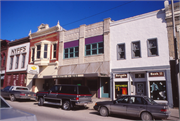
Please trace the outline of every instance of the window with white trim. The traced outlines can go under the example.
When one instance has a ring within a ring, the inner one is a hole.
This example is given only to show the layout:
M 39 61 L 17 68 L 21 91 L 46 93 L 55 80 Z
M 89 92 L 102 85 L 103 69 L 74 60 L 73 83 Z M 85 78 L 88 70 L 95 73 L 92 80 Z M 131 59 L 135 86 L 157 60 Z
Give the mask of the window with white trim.
M 13 66 L 13 60 L 14 56 L 11 56 L 10 59 L 10 68 L 9 69 L 11 70 Z
M 79 47 L 72 47 L 70 48 L 65 48 L 64 51 L 64 58 L 70 58 L 79 57 Z
M 40 59 L 41 49 L 41 45 L 37 45 L 37 59 Z
M 141 52 L 140 41 L 134 41 L 136 42 L 132 42 L 132 58 L 140 58 L 141 56 Z
M 52 48 L 53 46 L 52 53 L 53 51 L 52 55 L 52 58 L 56 58 L 56 54 L 57 44 L 55 44 L 57 43 L 53 44 Z
M 148 55 L 149 57 L 154 56 L 158 56 L 158 51 L 157 38 L 153 38 L 155 39 L 148 39 L 147 43 L 148 49 Z
M 44 44 L 44 58 L 47 58 L 47 56 L 48 44 Z
M 31 62 L 34 62 L 35 56 L 34 58 L 35 52 L 35 48 L 32 48 L 31 51 Z
M 23 54 L 22 57 L 22 64 L 21 68 L 24 68 L 25 66 L 25 64 L 26 54 Z
M 97 42 L 99 43 L 94 43 L 85 45 L 85 54 L 86 56 L 91 55 L 103 54 L 104 52 L 104 46 L 103 42 Z
M 125 44 L 118 44 L 117 47 L 117 59 L 120 60 L 121 59 L 125 59 Z
M 21 55 L 17 55 L 16 58 L 16 64 L 15 68 L 17 69 L 19 64 L 19 56 Z

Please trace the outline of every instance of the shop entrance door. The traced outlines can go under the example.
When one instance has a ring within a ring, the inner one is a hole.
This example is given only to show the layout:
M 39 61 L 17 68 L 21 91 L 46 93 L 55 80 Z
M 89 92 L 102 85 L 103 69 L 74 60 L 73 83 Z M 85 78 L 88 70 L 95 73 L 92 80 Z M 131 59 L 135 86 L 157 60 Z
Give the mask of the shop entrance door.
M 104 98 L 109 98 L 110 85 L 110 81 L 107 79 L 101 79 L 101 97 Z

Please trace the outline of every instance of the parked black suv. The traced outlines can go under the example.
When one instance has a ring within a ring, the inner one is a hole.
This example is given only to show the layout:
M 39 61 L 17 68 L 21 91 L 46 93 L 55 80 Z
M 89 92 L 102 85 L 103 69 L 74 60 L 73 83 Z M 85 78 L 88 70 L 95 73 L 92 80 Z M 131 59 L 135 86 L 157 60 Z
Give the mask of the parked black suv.
M 44 104 L 61 105 L 64 110 L 68 110 L 75 106 L 75 105 L 79 106 L 84 106 L 88 104 L 88 103 L 92 103 L 91 97 L 92 97 L 91 93 L 88 87 L 87 86 L 73 85 L 66 85 L 62 84 L 64 85 L 55 85 L 48 91 L 40 91 L 36 93 L 36 97 L 38 102 L 38 105 L 41 106 Z

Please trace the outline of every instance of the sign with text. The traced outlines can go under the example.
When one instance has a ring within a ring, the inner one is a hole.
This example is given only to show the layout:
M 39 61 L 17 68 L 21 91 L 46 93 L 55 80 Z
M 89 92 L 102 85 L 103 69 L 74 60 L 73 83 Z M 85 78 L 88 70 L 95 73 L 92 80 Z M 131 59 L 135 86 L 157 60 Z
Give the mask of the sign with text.
M 115 78 L 127 78 L 127 74 L 115 74 Z
M 149 72 L 149 77 L 160 77 L 164 76 L 164 72 Z
M 39 74 L 39 66 L 35 65 L 28 65 L 27 73 L 32 74 Z

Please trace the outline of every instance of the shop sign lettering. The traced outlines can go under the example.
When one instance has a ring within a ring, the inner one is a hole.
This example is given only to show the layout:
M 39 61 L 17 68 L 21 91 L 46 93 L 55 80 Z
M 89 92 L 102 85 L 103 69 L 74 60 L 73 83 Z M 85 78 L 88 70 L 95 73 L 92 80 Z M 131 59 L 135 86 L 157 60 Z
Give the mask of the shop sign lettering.
M 115 74 L 115 78 L 127 78 L 127 74 Z
M 53 78 L 57 78 L 66 77 L 83 77 L 85 75 L 81 74 L 76 74 L 74 75 L 65 75 L 53 76 Z
M 149 75 L 149 77 L 160 77 L 164 76 L 164 72 L 150 72 Z
M 11 50 L 11 55 L 18 54 L 25 52 L 26 52 L 26 46 L 21 47 L 17 48 Z

